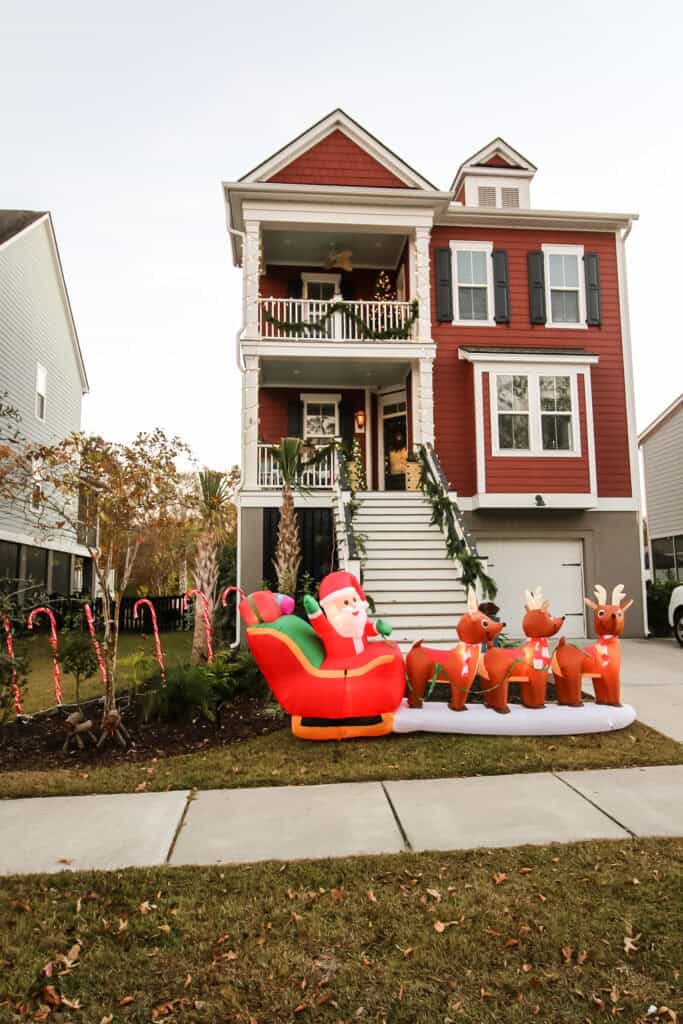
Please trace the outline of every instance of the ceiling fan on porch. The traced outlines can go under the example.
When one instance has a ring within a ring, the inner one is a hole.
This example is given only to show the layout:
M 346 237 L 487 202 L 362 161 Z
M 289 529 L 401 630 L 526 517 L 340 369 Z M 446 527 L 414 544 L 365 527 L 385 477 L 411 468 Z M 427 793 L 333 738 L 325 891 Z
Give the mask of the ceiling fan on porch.
M 326 269 L 340 269 L 349 272 L 353 270 L 352 258 L 353 250 L 349 249 L 345 249 L 337 250 L 335 244 L 331 243 L 329 249 L 329 255 L 325 262 Z

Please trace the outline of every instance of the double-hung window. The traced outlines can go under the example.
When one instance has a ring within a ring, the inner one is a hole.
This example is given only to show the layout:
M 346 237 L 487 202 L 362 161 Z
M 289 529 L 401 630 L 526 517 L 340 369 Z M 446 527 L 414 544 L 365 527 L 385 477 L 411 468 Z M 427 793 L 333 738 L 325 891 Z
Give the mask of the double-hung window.
M 493 302 L 492 257 L 493 244 L 489 242 L 453 241 L 451 245 L 453 274 L 454 314 L 454 323 L 465 325 L 495 326 Z
M 584 251 L 582 246 L 560 246 L 548 245 L 543 247 L 545 258 L 546 299 L 548 312 L 547 326 L 582 328 L 586 326 L 586 313 L 583 259 Z
M 523 373 L 491 372 L 491 407 L 493 455 L 529 454 L 535 456 L 562 454 L 575 456 L 581 454 L 578 427 L 578 406 L 576 374 L 558 374 L 531 370 Z
M 317 444 L 329 444 L 339 433 L 339 407 L 340 395 L 311 394 L 302 396 L 304 406 L 303 413 L 303 434 L 305 439 Z
M 45 422 L 46 414 L 47 388 L 47 370 L 43 365 L 38 363 L 36 367 L 35 404 L 35 414 L 37 419 Z

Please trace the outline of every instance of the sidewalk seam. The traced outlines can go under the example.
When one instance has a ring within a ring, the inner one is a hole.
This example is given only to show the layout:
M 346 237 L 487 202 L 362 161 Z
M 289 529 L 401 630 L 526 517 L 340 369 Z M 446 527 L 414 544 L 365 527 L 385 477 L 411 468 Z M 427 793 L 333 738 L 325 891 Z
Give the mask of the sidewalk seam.
M 196 795 L 196 790 L 192 789 L 188 794 L 181 814 L 171 842 L 164 862 L 167 865 L 169 865 L 181 830 L 186 819 L 190 804 Z
M 404 829 L 403 825 L 400 819 L 384 782 L 381 782 L 380 784 L 393 816 L 397 827 L 402 838 L 404 846 L 406 850 L 412 852 L 413 848 Z
M 552 775 L 601 813 L 634 839 L 639 836 L 629 828 L 579 789 L 574 786 L 559 774 L 553 771 Z

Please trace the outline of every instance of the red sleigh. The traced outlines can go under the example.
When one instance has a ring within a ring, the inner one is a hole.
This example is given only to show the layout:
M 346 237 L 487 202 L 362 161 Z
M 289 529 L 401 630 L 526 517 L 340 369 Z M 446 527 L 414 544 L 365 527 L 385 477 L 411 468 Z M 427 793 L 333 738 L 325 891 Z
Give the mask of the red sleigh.
M 397 647 L 381 641 L 372 642 L 371 648 L 376 657 L 361 666 L 344 669 L 321 669 L 325 648 L 309 624 L 295 615 L 283 615 L 276 619 L 248 626 L 246 632 L 248 644 L 258 666 L 283 709 L 292 716 L 292 731 L 298 737 L 317 740 L 347 739 L 356 737 L 385 735 L 393 730 L 393 716 L 403 697 L 405 686 L 403 659 Z

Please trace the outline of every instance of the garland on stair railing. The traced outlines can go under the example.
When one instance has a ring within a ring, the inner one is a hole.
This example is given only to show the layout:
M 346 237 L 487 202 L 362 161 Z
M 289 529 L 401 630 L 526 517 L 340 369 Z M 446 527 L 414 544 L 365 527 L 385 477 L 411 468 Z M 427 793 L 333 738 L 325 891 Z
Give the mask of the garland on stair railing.
M 385 340 L 398 339 L 405 340 L 410 337 L 412 328 L 419 316 L 419 304 L 417 298 L 411 302 L 410 313 L 401 326 L 392 327 L 377 331 L 370 328 L 360 316 L 351 309 L 353 303 L 338 301 L 331 303 L 324 315 L 315 320 L 284 321 L 276 318 L 263 306 L 261 311 L 263 319 L 284 333 L 297 337 L 318 338 L 335 313 L 342 312 L 346 318 L 354 324 L 361 340 Z
M 474 587 L 479 584 L 484 597 L 493 600 L 497 593 L 497 585 L 491 576 L 486 573 L 483 562 L 477 552 L 474 543 L 468 544 L 462 522 L 458 522 L 458 516 L 448 492 L 448 484 L 440 471 L 440 466 L 433 449 L 428 453 L 426 446 L 420 445 L 418 449 L 420 464 L 420 488 L 432 507 L 431 524 L 439 527 L 445 535 L 447 556 L 451 559 L 460 563 L 462 570 L 460 579 L 465 588 Z M 436 466 L 437 474 L 433 470 L 429 455 Z

